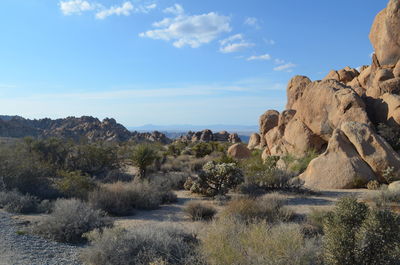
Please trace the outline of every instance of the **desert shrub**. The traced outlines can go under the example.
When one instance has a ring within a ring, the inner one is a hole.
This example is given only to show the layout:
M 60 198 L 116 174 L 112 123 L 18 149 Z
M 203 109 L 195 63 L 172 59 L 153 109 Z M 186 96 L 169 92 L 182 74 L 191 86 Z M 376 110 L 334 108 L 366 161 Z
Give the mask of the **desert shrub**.
M 373 181 L 369 181 L 367 184 L 367 189 L 372 190 L 378 190 L 380 186 L 380 183 L 376 180 L 371 180 Z
M 303 228 L 303 232 L 308 236 L 314 236 L 319 234 L 323 234 L 323 228 L 325 220 L 329 214 L 329 211 L 325 210 L 319 210 L 314 208 L 307 214 L 306 219 L 306 221 Z
M 399 179 L 398 172 L 397 174 L 394 167 L 388 167 L 383 171 L 382 175 L 386 182 L 387 183 L 389 184 L 394 181 Z
M 37 211 L 38 204 L 39 202 L 37 198 L 28 194 L 24 195 L 15 190 L 13 191 L 4 191 L 0 192 L 0 208 L 4 208 L 7 212 L 16 213 L 33 213 Z
M 234 219 L 224 219 L 218 220 L 213 224 L 209 228 L 201 243 L 202 253 L 210 265 L 231 265 L 254 264 L 279 265 L 302 265 L 319 264 L 319 251 L 317 239 L 307 239 L 303 237 L 300 226 L 296 224 L 280 224 L 276 226 L 269 226 L 264 222 L 258 222 L 248 225 Z
M 207 163 L 203 166 L 203 170 L 197 177 L 189 178 L 185 184 L 185 188 L 195 193 L 202 194 L 208 196 L 213 196 L 217 195 L 226 194 L 230 189 L 235 187 L 243 181 L 243 175 L 240 169 L 234 163 L 228 164 L 219 164 L 213 161 Z
M 366 199 L 371 202 L 375 204 L 378 208 L 382 208 L 386 207 L 389 203 L 399 203 L 400 201 L 400 191 L 384 189 L 382 189 L 377 192 L 369 195 L 368 195 Z
M 86 199 L 90 191 L 94 189 L 96 185 L 90 176 L 79 171 L 68 172 L 66 171 L 60 171 L 59 174 L 60 178 L 56 184 L 59 191 L 68 197 L 73 197 L 82 199 Z
M 0 182 L 2 187 L 6 190 L 13 190 L 15 189 L 24 194 L 28 193 L 42 199 L 50 199 L 58 197 L 60 194 L 53 185 L 51 178 L 55 176 L 55 173 L 52 167 L 46 163 L 38 160 L 23 149 L 18 147 L 14 148 L 8 148 L 0 150 Z
M 153 164 L 157 157 L 157 152 L 155 148 L 152 145 L 148 144 L 138 144 L 134 149 L 132 153 L 131 159 L 133 164 L 137 167 L 138 167 L 139 173 L 139 178 L 143 180 L 146 176 L 146 171 L 149 166 Z
M 377 127 L 378 134 L 384 138 L 392 147 L 393 149 L 397 151 L 400 150 L 400 129 L 396 127 L 385 125 L 387 124 L 379 123 Z
M 287 166 L 287 170 L 294 173 L 296 175 L 298 175 L 304 172 L 307 168 L 309 164 L 312 160 L 318 156 L 318 153 L 314 150 L 309 150 L 301 157 L 295 157 L 291 155 L 290 154 L 282 157 L 282 158 Z
M 94 208 L 102 210 L 110 214 L 120 216 L 129 215 L 133 213 L 135 209 L 140 209 L 149 210 L 158 208 L 161 203 L 167 203 L 176 201 L 176 195 L 171 190 L 159 185 L 154 182 L 144 181 L 142 182 L 134 182 L 126 183 L 120 182 L 109 184 L 103 184 L 100 188 L 95 190 L 89 194 L 89 202 Z
M 337 203 L 335 209 L 326 217 L 324 225 L 324 259 L 326 264 L 331 265 L 344 265 L 357 264 L 356 255 L 356 247 L 357 243 L 356 238 L 356 234 L 368 214 L 368 207 L 363 203 L 359 203 L 356 198 L 350 197 L 346 197 L 340 199 Z
M 388 210 L 371 210 L 356 235 L 356 239 L 358 243 L 356 251 L 357 260 L 356 264 L 365 265 L 390 265 L 399 264 L 400 256 L 400 219 L 397 215 Z
M 120 167 L 120 162 L 117 151 L 116 147 L 112 146 L 107 146 L 103 144 L 92 143 L 90 144 L 82 144 L 74 146 L 70 151 L 66 160 L 66 164 L 65 168 L 69 171 L 80 171 L 84 173 L 101 179 L 105 177 L 109 171 L 117 169 Z
M 70 144 L 61 139 L 57 138 L 52 138 L 35 140 L 31 138 L 25 138 L 24 141 L 30 153 L 37 156 L 41 160 L 46 163 L 48 163 L 53 166 L 57 169 L 63 167 L 69 152 Z
M 211 220 L 214 216 L 216 213 L 216 209 L 213 207 L 204 203 L 196 201 L 190 201 L 192 202 L 188 202 L 185 206 L 184 211 L 191 219 L 193 221 Z
M 287 201 L 286 197 L 277 193 L 272 193 L 256 199 L 252 198 L 240 198 L 230 201 L 220 215 L 223 217 L 227 217 L 237 219 L 242 222 L 249 223 L 263 220 L 269 223 L 273 223 L 281 221 L 290 221 L 293 217 L 293 213 L 287 208 L 283 208 Z
M 250 158 L 242 160 L 238 163 L 243 172 L 246 177 L 248 176 L 252 176 L 256 175 L 260 172 L 268 170 L 276 167 L 276 164 L 279 159 L 279 157 L 275 156 L 271 156 L 265 161 L 262 159 L 261 154 L 261 150 L 253 150 Z
M 76 243 L 84 241 L 83 234 L 95 229 L 103 228 L 111 225 L 111 221 L 106 217 L 104 212 L 92 209 L 89 205 L 77 199 L 60 199 L 55 202 L 53 211 L 50 215 L 46 217 L 40 222 L 33 227 L 33 231 L 38 234 L 50 239 L 62 242 Z
M 258 197 L 265 194 L 266 192 L 266 190 L 262 188 L 258 185 L 254 183 L 251 183 L 246 182 L 239 184 L 236 190 L 241 194 L 246 195 L 250 197 Z
M 134 209 L 133 201 L 134 193 L 126 184 L 121 182 L 115 183 L 102 185 L 100 188 L 96 189 L 89 194 L 88 199 L 89 203 L 93 208 L 102 210 L 112 215 L 123 216 L 132 214 Z
M 98 265 L 130 265 L 165 264 L 178 265 L 201 264 L 196 252 L 197 240 L 194 235 L 174 226 L 168 226 L 143 225 L 136 226 L 134 230 L 125 231 L 121 229 L 107 229 L 102 232 L 96 231 L 89 234 L 88 237 L 91 243 L 89 247 L 84 249 L 81 256 L 83 261 L 89 264 Z
M 209 143 L 201 142 L 196 144 L 190 149 L 193 151 L 196 158 L 200 158 L 205 157 L 205 156 L 210 154 L 214 151 L 212 145 Z
M 106 176 L 102 179 L 100 180 L 104 183 L 112 183 L 120 181 L 123 182 L 128 182 L 133 180 L 133 179 L 132 175 L 124 172 L 120 169 L 115 169 L 107 172 Z

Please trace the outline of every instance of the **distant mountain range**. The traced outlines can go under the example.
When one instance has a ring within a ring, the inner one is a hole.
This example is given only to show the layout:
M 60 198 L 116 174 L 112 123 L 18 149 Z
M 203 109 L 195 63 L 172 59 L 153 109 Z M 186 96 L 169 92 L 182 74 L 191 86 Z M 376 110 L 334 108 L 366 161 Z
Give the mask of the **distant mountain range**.
M 244 126 L 242 125 L 226 125 L 222 124 L 206 125 L 196 125 L 186 124 L 164 125 L 158 125 L 148 124 L 143 126 L 135 127 L 126 127 L 132 131 L 155 131 L 155 130 L 159 131 L 168 132 L 179 132 L 196 131 L 200 131 L 205 129 L 209 129 L 216 132 L 221 131 L 226 131 L 240 133 L 249 133 L 258 132 L 259 129 L 257 125 Z

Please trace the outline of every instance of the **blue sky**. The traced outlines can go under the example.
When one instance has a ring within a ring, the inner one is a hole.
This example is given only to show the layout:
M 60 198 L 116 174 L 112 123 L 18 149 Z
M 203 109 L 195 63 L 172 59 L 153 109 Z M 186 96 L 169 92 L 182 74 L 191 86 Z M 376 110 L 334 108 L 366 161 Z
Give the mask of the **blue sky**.
M 372 49 L 368 36 L 374 16 L 386 6 L 387 0 L 340 0 L 334 1 L 298 0 L 183 0 L 179 1 L 161 0 L 63 0 L 0 0 L 0 114 L 15 114 L 30 118 L 78 116 L 89 115 L 101 118 L 113 117 L 126 126 L 137 126 L 145 124 L 232 124 L 251 125 L 256 124 L 259 116 L 267 109 L 283 110 L 286 100 L 285 90 L 288 80 L 295 75 L 306 75 L 313 79 L 321 79 L 332 69 L 339 69 L 347 66 L 356 67 L 370 63 Z

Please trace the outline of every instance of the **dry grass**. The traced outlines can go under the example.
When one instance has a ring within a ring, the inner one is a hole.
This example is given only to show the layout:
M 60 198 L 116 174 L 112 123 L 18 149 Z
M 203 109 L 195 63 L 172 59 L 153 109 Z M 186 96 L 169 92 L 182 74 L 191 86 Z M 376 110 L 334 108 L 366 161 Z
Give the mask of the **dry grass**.
M 229 202 L 225 208 L 221 213 L 221 217 L 226 218 L 224 217 L 234 218 L 248 223 L 249 222 L 264 220 L 269 223 L 273 223 L 281 221 L 287 221 L 292 220 L 293 214 L 288 208 L 284 207 L 286 203 L 287 199 L 285 196 L 277 193 L 271 193 L 258 198 L 254 198 L 244 197 L 233 200 Z
M 207 221 L 212 219 L 216 213 L 217 212 L 215 208 L 205 203 L 196 201 L 191 201 L 186 204 L 184 210 L 186 214 L 190 217 L 192 221 L 200 221 L 205 220 Z
M 202 241 L 202 251 L 209 264 L 214 265 L 234 265 L 251 264 L 274 265 L 303 265 L 318 264 L 319 248 L 316 239 L 305 239 L 301 231 L 301 227 L 296 224 L 281 224 L 270 227 L 264 221 L 252 223 L 248 225 L 235 219 L 223 218 L 212 224 Z

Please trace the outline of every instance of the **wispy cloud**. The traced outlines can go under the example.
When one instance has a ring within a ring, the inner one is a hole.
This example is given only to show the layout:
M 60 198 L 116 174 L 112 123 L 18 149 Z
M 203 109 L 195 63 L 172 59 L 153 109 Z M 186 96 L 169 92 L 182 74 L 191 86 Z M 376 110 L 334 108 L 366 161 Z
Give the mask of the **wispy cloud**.
M 275 64 L 283 64 L 286 62 L 284 60 L 277 58 L 274 60 Z
M 152 24 L 158 29 L 155 29 L 140 33 L 139 36 L 157 40 L 172 41 L 175 47 L 180 48 L 187 46 L 194 48 L 200 47 L 201 45 L 209 43 L 218 38 L 220 34 L 231 31 L 230 18 L 213 12 L 197 15 L 186 15 L 182 6 L 176 4 L 172 7 L 165 9 L 164 12 L 167 13 L 174 14 L 176 17 L 166 18 Z
M 288 62 L 290 63 L 283 64 L 274 68 L 273 70 L 276 71 L 286 71 L 291 72 L 294 67 L 296 67 L 296 65 L 292 63 Z
M 260 29 L 261 27 L 258 19 L 254 17 L 249 17 L 245 19 L 244 24 L 250 26 L 251 26 L 257 29 Z
M 271 60 L 272 57 L 268 54 L 263 54 L 265 55 L 251 56 L 246 59 L 248 61 L 260 60 L 262 61 Z
M 176 5 L 167 8 L 162 11 L 165 13 L 169 13 L 175 15 L 182 15 L 184 14 L 184 10 L 182 6 L 178 4 L 174 4 Z
M 95 12 L 95 17 L 98 19 L 104 19 L 110 16 L 114 15 L 121 16 L 128 16 L 134 13 L 147 13 L 158 6 L 154 3 L 150 4 L 143 4 L 133 5 L 131 1 L 124 1 L 121 5 L 117 6 L 112 6 L 108 8 L 99 3 L 95 2 L 80 0 L 69 0 L 67 1 L 60 1 L 59 4 L 61 12 L 65 15 L 79 15 L 85 12 L 91 11 Z
M 71 0 L 69 1 L 60 1 L 59 4 L 61 10 L 64 15 L 68 15 L 81 14 L 84 12 L 94 10 L 101 7 L 101 5 L 95 3 L 91 3 L 87 1 L 79 0 Z
M 104 19 L 109 16 L 114 15 L 121 16 L 119 15 L 129 16 L 133 10 L 134 8 L 131 2 L 126 2 L 121 5 L 123 6 L 113 6 L 107 9 L 102 10 L 97 13 L 96 14 L 96 18 L 99 19 Z
M 243 38 L 242 34 L 236 34 L 220 41 L 220 52 L 225 53 L 230 53 L 237 52 L 243 49 L 256 45 L 247 41 Z

